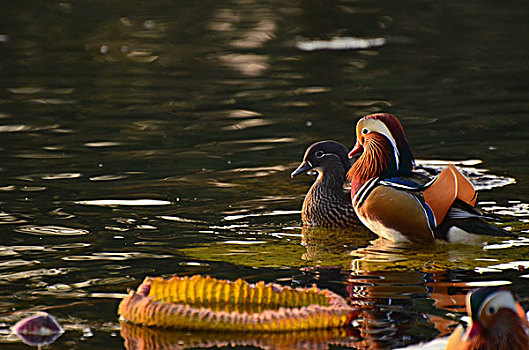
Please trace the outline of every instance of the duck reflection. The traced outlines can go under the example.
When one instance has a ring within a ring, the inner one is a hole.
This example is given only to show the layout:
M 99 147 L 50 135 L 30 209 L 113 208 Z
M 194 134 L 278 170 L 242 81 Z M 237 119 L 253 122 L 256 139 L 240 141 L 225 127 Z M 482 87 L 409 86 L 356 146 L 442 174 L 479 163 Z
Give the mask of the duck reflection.
M 335 261 L 340 256 L 344 259 L 349 259 L 350 269 L 344 271 L 343 264 L 331 266 L 327 265 L 308 269 L 318 280 L 318 284 L 324 285 L 340 279 L 345 285 L 349 303 L 354 306 L 363 310 L 361 317 L 356 323 L 361 339 L 357 344 L 356 348 L 375 349 L 389 348 L 414 343 L 440 335 L 449 335 L 457 323 L 457 314 L 464 311 L 465 295 L 470 288 L 461 278 L 465 264 L 461 263 L 463 257 L 471 257 L 483 251 L 477 247 L 438 245 L 426 247 L 422 245 L 397 243 L 382 239 L 371 240 L 373 236 L 358 228 L 347 230 L 331 230 L 304 228 L 302 241 L 307 250 L 303 257 L 307 260 L 324 262 Z
M 358 225 L 350 228 L 336 229 L 304 226 L 302 230 L 302 237 L 301 244 L 306 248 L 307 252 L 302 255 L 303 260 L 328 262 L 326 261 L 343 261 L 346 265 L 350 260 L 350 252 L 369 245 L 374 236 L 370 232 L 366 227 L 359 223 Z
M 468 289 L 465 282 L 451 282 L 450 271 L 429 272 L 411 271 L 351 271 L 347 284 L 350 304 L 363 309 L 362 318 L 358 328 L 361 336 L 373 348 L 387 348 L 389 338 L 393 342 L 397 339 L 403 345 L 416 342 L 439 335 L 449 335 L 457 323 L 454 313 L 464 311 L 465 294 Z

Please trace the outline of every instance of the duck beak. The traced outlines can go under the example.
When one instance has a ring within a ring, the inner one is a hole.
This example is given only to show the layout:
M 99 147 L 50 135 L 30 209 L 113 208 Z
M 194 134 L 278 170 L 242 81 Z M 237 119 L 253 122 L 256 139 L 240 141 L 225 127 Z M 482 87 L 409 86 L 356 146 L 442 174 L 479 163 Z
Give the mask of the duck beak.
M 312 169 L 312 165 L 306 161 L 303 161 L 298 167 L 298 168 L 291 173 L 291 178 L 293 178 L 301 173 L 306 172 Z
M 349 153 L 348 156 L 349 158 L 353 158 L 353 156 L 357 155 L 363 152 L 363 147 L 358 140 L 357 140 L 353 148 Z
M 468 338 L 469 340 L 473 338 L 482 332 L 482 327 L 480 323 L 475 321 L 471 323 L 473 324 L 472 325 L 468 333 Z

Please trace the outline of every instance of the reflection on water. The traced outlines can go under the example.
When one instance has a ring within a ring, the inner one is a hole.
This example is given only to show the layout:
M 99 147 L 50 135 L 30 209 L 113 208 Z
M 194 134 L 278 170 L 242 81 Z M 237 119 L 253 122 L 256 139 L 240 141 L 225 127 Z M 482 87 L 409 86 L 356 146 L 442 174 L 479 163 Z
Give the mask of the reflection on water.
M 379 240 L 362 227 L 345 230 L 301 229 L 299 208 L 313 177 L 292 182 L 289 177 L 307 145 L 321 139 L 335 139 L 352 147 L 355 119 L 370 112 L 388 111 L 400 116 L 421 170 L 434 175 L 447 161 L 456 163 L 478 186 L 484 210 L 500 215 L 507 227 L 523 236 L 528 233 L 529 173 L 526 108 L 529 95 L 525 50 L 529 24 L 523 5 L 471 4 L 449 1 L 440 7 L 430 2 L 341 3 L 256 1 L 117 1 L 108 3 L 89 0 L 82 2 L 30 1 L 25 7 L 16 2 L 3 4 L 0 32 L 0 231 L 0 342 L 16 349 L 26 347 L 7 330 L 28 311 L 49 310 L 67 330 L 55 344 L 58 348 L 124 348 L 143 344 L 180 346 L 249 345 L 272 348 L 300 346 L 328 348 L 330 344 L 363 348 L 384 348 L 402 346 L 447 334 L 461 316 L 462 297 L 472 285 L 508 283 L 523 299 L 527 298 L 527 239 L 493 240 L 482 247 L 398 245 Z M 147 276 L 198 274 L 306 286 L 330 288 L 364 310 L 352 329 L 279 335 L 204 334 L 121 328 L 115 315 L 119 297 Z
M 310 331 L 267 333 L 257 335 L 247 332 L 243 333 L 237 332 L 190 332 L 140 327 L 121 321 L 121 335 L 125 342 L 125 348 L 129 350 L 150 349 L 177 349 L 223 347 L 253 347 L 261 349 L 298 349 L 302 348 L 313 349 L 326 349 L 330 346 L 348 346 L 355 347 L 358 343 L 355 329 L 326 329 Z

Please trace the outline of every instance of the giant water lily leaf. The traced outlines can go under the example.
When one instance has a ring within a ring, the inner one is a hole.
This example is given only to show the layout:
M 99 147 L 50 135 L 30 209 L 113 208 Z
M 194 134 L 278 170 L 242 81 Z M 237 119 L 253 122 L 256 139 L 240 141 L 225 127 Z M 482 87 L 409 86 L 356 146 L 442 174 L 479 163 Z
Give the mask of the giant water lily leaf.
M 351 308 L 342 297 L 328 290 L 322 290 L 315 287 L 309 288 L 293 288 L 272 283 L 266 284 L 262 282 L 251 284 L 239 278 L 235 282 L 196 275 L 192 277 L 173 277 L 168 279 L 147 277 L 137 291 L 130 291 L 120 304 L 118 312 L 123 319 L 132 323 L 141 325 L 193 330 L 262 331 L 268 332 L 342 327 L 348 325 L 358 313 L 356 309 Z

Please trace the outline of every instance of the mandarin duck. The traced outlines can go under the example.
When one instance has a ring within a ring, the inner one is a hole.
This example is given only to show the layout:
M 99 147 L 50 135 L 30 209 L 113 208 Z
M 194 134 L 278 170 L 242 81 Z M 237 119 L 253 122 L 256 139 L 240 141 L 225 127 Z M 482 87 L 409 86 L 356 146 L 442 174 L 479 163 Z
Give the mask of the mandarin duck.
M 351 194 L 353 207 L 360 221 L 372 231 L 381 237 L 395 241 L 427 242 L 440 239 L 453 243 L 472 244 L 483 242 L 483 236 L 515 236 L 514 234 L 487 222 L 483 219 L 495 219 L 484 215 L 476 209 L 477 193 L 471 183 L 452 165 L 447 166 L 436 178 L 424 184 L 418 183 L 409 177 L 413 174 L 414 159 L 401 124 L 395 116 L 384 112 L 363 117 L 357 122 L 356 131 L 357 142 L 348 157 L 361 154 L 346 175 L 351 182 Z
M 529 349 L 529 325 L 526 313 L 511 291 L 505 287 L 481 287 L 468 292 L 466 300 L 466 307 L 471 320 L 465 332 L 463 325 L 459 325 L 453 332 L 448 341 L 447 350 L 516 350 Z
M 346 174 L 351 166 L 351 162 L 348 156 L 348 149 L 343 145 L 334 141 L 320 141 L 309 146 L 306 151 L 302 161 L 298 168 L 291 173 L 292 178 L 304 172 L 313 171 L 317 172 L 318 176 L 307 193 L 302 206 L 302 219 L 304 226 L 333 227 L 349 227 L 361 225 L 355 213 L 351 203 L 349 191 L 344 189 L 344 184 L 346 180 Z

